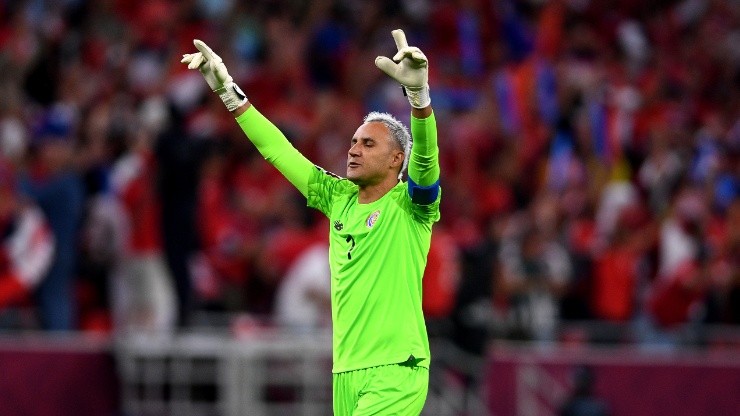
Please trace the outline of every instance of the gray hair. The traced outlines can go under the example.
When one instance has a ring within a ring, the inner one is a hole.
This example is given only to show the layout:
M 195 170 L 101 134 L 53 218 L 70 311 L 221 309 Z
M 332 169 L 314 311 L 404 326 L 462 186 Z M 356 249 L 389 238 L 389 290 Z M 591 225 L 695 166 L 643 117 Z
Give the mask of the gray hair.
M 376 122 L 380 122 L 388 128 L 392 139 L 396 141 L 400 146 L 404 153 L 404 159 L 398 178 L 401 179 L 407 167 L 411 151 L 412 139 L 408 129 L 397 119 L 391 114 L 383 112 L 378 112 L 372 111 L 364 119 L 364 123 Z

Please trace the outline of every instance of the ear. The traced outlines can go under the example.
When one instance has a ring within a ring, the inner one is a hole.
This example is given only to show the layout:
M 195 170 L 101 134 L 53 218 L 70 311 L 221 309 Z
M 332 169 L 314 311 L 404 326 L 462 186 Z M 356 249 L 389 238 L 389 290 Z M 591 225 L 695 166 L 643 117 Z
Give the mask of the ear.
M 391 167 L 398 168 L 402 166 L 405 157 L 404 152 L 403 152 L 399 150 L 395 150 L 391 161 Z

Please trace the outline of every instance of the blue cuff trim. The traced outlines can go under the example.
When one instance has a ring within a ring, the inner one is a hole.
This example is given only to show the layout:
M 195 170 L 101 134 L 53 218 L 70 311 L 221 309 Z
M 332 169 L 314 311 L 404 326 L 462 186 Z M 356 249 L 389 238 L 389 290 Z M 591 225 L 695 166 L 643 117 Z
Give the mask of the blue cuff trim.
M 409 176 L 408 181 L 408 191 L 412 201 L 414 204 L 423 205 L 429 205 L 436 201 L 439 195 L 440 183 L 439 179 L 431 185 L 427 186 L 418 186 Z

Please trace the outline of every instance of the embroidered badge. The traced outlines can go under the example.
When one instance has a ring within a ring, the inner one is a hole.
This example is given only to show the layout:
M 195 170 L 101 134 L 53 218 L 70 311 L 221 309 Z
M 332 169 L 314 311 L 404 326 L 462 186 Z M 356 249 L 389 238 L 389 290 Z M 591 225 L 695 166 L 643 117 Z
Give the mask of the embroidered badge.
M 380 213 L 379 209 L 371 214 L 370 215 L 367 219 L 366 221 L 366 225 L 368 228 L 372 228 L 376 222 L 380 214 Z

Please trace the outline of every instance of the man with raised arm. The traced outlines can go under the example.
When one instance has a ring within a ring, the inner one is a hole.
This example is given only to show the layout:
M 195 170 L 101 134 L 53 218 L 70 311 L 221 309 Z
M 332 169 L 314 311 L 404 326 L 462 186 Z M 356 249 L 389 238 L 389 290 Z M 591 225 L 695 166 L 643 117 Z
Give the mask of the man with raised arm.
M 439 167 L 436 124 L 429 95 L 427 58 L 419 49 L 408 45 L 403 30 L 392 31 L 398 51 L 393 58 L 377 57 L 375 65 L 401 84 L 411 104 L 411 128 L 413 143 L 406 127 L 390 114 L 373 112 L 367 115 L 351 139 L 345 179 L 314 165 L 294 148 L 280 131 L 251 104 L 229 74 L 220 57 L 201 41 L 193 41 L 199 52 L 184 55 L 182 61 L 191 69 L 199 69 L 213 91 L 218 94 L 239 125 L 263 156 L 281 172 L 307 199 L 308 205 L 319 210 L 329 218 L 332 320 L 333 324 L 333 406 L 335 415 L 418 415 L 423 408 L 428 388 L 430 356 L 428 339 L 422 309 L 422 278 L 430 245 L 432 226 L 440 217 Z M 402 182 L 403 173 L 408 166 L 408 181 Z

